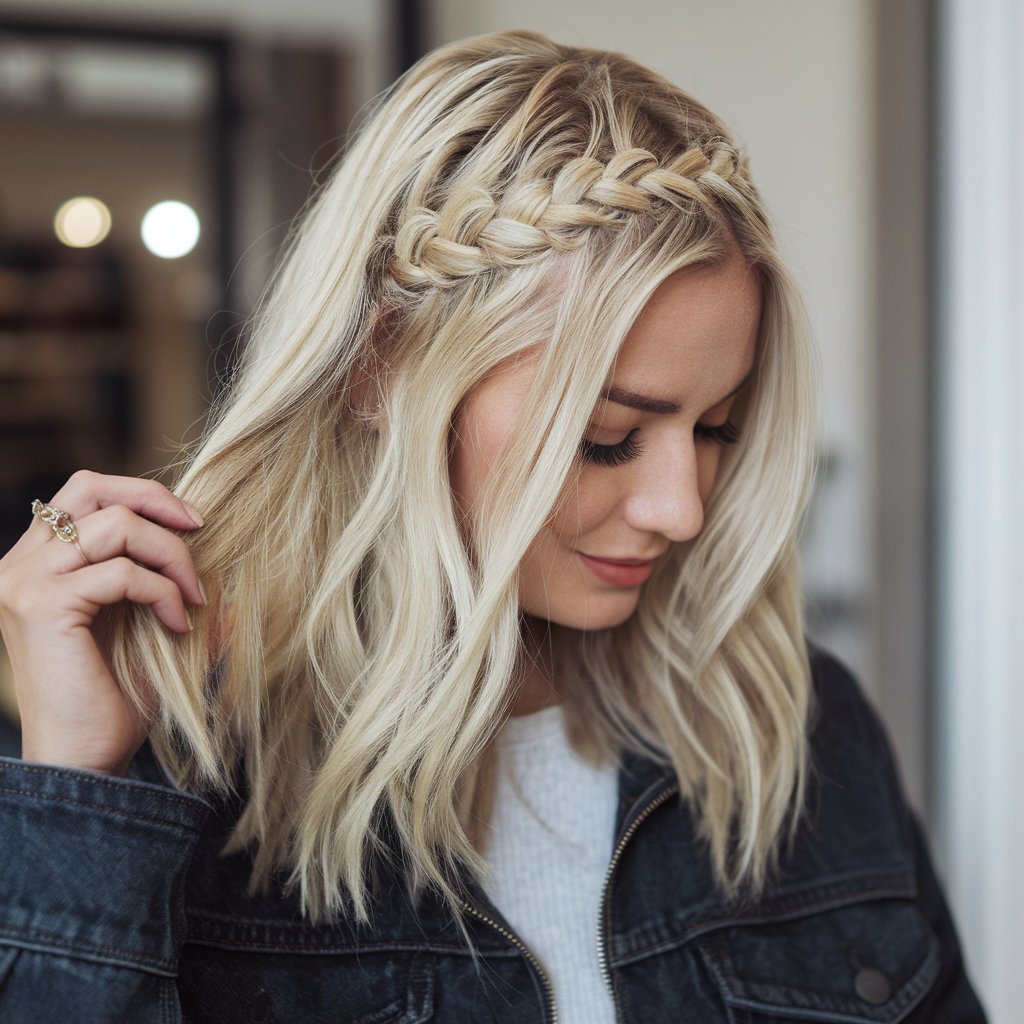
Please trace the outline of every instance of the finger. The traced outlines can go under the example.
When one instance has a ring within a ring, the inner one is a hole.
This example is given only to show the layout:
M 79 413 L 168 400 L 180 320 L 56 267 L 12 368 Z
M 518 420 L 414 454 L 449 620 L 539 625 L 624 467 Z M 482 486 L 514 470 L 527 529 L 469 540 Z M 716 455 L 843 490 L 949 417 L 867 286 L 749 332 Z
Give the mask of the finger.
M 200 515 L 159 481 L 136 477 L 101 474 L 86 470 L 80 470 L 73 474 L 54 498 L 52 503 L 78 516 L 83 516 L 109 505 L 123 504 L 145 518 L 164 523 L 176 529 L 191 530 L 202 524 Z
M 112 505 L 79 519 L 76 525 L 81 548 L 87 562 L 92 564 L 125 555 L 172 580 L 190 603 L 200 605 L 205 603 L 190 551 L 184 540 L 166 529 L 143 518 L 124 505 Z M 53 538 L 43 549 L 32 553 L 34 557 L 45 557 L 47 570 L 58 574 L 83 569 L 82 555 L 74 548 Z
M 73 521 L 111 505 L 124 505 L 145 518 L 176 530 L 195 530 L 200 523 L 201 516 L 160 482 L 141 478 L 101 474 L 86 470 L 75 472 L 49 503 L 72 517 Z M 36 545 L 41 544 L 54 534 L 51 527 L 35 518 L 27 533 Z
M 123 556 L 105 560 L 60 577 L 61 586 L 68 588 L 82 603 L 93 606 L 85 610 L 94 618 L 101 607 L 113 605 L 125 600 L 148 606 L 167 627 L 178 633 L 188 632 L 190 628 L 181 592 L 177 585 L 166 577 L 135 563 L 128 557 Z

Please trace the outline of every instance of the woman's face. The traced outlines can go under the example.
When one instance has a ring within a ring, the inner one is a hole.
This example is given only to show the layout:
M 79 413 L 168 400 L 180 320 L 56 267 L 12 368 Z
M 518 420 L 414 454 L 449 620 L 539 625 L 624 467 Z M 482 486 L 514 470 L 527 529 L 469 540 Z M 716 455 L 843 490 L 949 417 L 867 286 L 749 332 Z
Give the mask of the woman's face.
M 728 260 L 717 265 L 680 270 L 659 285 L 622 344 L 610 383 L 594 411 L 581 448 L 582 467 L 577 484 L 561 497 L 553 514 L 532 543 L 520 567 L 520 606 L 526 614 L 580 630 L 610 628 L 628 619 L 636 607 L 642 584 L 673 542 L 691 541 L 702 529 L 706 503 L 713 488 L 723 449 L 732 435 L 729 417 L 737 392 L 754 366 L 761 311 L 761 288 L 735 246 Z M 455 420 L 456 438 L 451 464 L 452 486 L 463 511 L 472 510 L 492 465 L 513 428 L 537 368 L 540 352 L 535 348 L 498 367 L 466 397 Z

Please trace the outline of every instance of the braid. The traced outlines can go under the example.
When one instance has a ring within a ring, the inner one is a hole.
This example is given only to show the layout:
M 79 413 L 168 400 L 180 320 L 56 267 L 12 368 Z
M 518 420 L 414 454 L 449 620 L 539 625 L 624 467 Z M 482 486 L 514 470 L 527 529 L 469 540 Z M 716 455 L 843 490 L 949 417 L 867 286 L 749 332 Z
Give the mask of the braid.
M 649 214 L 662 202 L 680 208 L 696 205 L 710 211 L 723 202 L 733 204 L 745 202 L 738 178 L 747 184 L 747 163 L 732 145 L 717 138 L 707 149 L 694 144 L 665 166 L 647 149 L 632 148 L 615 154 L 607 163 L 585 156 L 569 160 L 551 182 L 534 179 L 512 189 L 499 204 L 485 187 L 479 184 L 459 186 L 439 211 L 417 206 L 406 217 L 395 236 L 390 275 L 400 287 L 432 286 L 450 288 L 464 279 L 497 268 L 509 268 L 537 261 L 553 249 L 570 250 L 580 245 L 593 227 L 614 227 L 633 214 Z

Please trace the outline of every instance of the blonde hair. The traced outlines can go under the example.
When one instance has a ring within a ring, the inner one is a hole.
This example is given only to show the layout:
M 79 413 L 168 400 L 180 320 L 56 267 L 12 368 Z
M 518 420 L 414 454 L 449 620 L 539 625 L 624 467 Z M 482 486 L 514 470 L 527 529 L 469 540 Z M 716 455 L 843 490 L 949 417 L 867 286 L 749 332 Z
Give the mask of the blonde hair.
M 810 684 L 795 541 L 811 484 L 814 411 L 812 363 L 800 301 L 781 262 L 746 162 L 725 128 L 707 109 L 659 76 L 618 54 L 561 46 L 537 34 L 507 31 L 445 46 L 422 59 L 381 99 L 303 218 L 254 320 L 241 367 L 175 490 L 203 511 L 208 525 L 187 538 L 211 600 L 186 637 L 170 636 L 146 610 L 128 607 L 115 649 L 115 670 L 141 708 L 144 679 L 155 685 L 162 710 L 150 738 L 165 769 L 182 789 L 229 791 L 242 767 L 249 793 L 228 848 L 254 847 L 252 888 L 284 866 L 312 921 L 341 913 L 367 921 L 371 908 L 370 865 L 397 838 L 411 892 L 432 886 L 459 915 L 458 869 L 484 872 L 480 827 L 488 808 L 488 756 L 523 655 L 516 572 L 524 553 L 577 472 L 580 441 L 625 335 L 657 285 L 678 268 L 719 261 L 735 243 L 762 281 L 763 311 L 756 374 L 739 411 L 743 440 L 725 455 L 699 538 L 674 547 L 645 586 L 635 614 L 620 627 L 578 635 L 570 659 L 566 706 L 573 742 L 597 760 L 631 748 L 672 766 L 696 813 L 722 892 L 760 891 L 803 804 Z M 501 361 L 535 344 L 543 353 L 533 386 L 466 540 L 447 473 L 453 418 L 463 398 Z

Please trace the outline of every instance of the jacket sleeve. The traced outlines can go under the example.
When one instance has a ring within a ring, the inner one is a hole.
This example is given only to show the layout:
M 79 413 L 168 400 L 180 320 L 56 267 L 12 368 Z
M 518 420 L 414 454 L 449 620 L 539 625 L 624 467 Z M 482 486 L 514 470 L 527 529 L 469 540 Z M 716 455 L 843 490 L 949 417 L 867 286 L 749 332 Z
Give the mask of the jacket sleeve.
M 889 762 L 892 785 L 904 812 L 918 890 L 917 903 L 919 910 L 928 922 L 938 942 L 941 969 L 927 996 L 916 1009 L 912 1022 L 940 1021 L 944 1024 L 986 1024 L 987 1018 L 967 973 L 967 969 L 957 931 L 942 885 L 935 868 L 926 831 L 919 815 L 906 798 L 895 753 L 886 729 L 872 709 L 876 730 Z
M 178 959 L 185 937 L 184 878 L 209 806 L 199 798 L 153 782 L 0 757 L 0 1021 L 22 1024 L 111 1024 L 125 1021 L 167 1024 L 181 1020 L 176 981 Z
M 969 978 L 955 924 L 934 865 L 926 832 L 919 816 L 907 799 L 894 746 L 885 724 L 848 669 L 834 656 L 811 646 L 820 695 L 822 686 L 830 688 L 826 702 L 842 708 L 840 715 L 850 728 L 856 725 L 863 729 L 871 754 L 881 760 L 894 805 L 898 809 L 912 860 L 917 887 L 917 908 L 927 921 L 937 941 L 940 966 L 938 974 L 928 993 L 907 1020 L 907 1024 L 986 1024 L 987 1018 Z
M 915 1021 L 941 1021 L 945 1024 L 986 1024 L 987 1019 L 978 998 L 969 980 L 954 922 L 941 885 L 935 872 L 926 836 L 917 814 L 911 810 L 910 815 L 918 889 L 918 907 L 928 921 L 938 940 L 941 956 L 940 973 L 926 998 L 916 1011 Z

